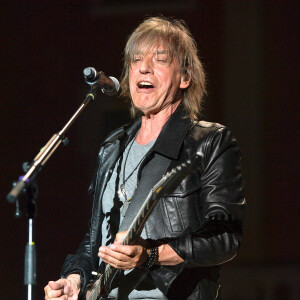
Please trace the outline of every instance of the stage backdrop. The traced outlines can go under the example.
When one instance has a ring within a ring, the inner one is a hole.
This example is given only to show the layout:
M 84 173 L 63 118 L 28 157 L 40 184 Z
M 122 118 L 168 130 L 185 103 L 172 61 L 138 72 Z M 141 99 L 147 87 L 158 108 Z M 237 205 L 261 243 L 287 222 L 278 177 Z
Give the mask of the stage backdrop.
M 31 160 L 54 133 L 59 131 L 79 106 L 89 87 L 84 83 L 82 71 L 85 67 L 92 66 L 119 79 L 122 69 L 122 51 L 128 36 L 144 17 L 162 14 L 184 19 L 187 23 L 198 44 L 199 55 L 204 64 L 207 75 L 207 94 L 203 119 L 222 123 L 230 127 L 241 145 L 248 203 L 243 243 L 239 257 L 226 265 L 222 278 L 224 299 L 296 299 L 299 274 L 299 229 L 297 211 L 299 195 L 299 135 L 298 116 L 299 108 L 297 79 L 299 71 L 296 66 L 299 60 L 295 51 L 297 44 L 296 34 L 299 23 L 296 12 L 299 7 L 291 1 L 198 1 L 194 0 L 176 1 L 167 0 L 163 1 L 77 1 L 10 1 L 0 4 L 0 66 L 1 88 L 0 106 L 1 138 L 0 156 L 1 174 L 1 198 L 0 295 L 0 299 L 25 299 L 25 289 L 23 285 L 23 272 L 24 252 L 27 235 L 27 224 L 25 210 L 21 219 L 14 219 L 14 206 L 4 200 L 13 183 L 22 172 L 21 168 L 22 162 Z M 46 165 L 38 177 L 39 192 L 37 202 L 36 233 L 38 271 L 37 299 L 43 299 L 43 288 L 49 280 L 57 279 L 66 255 L 75 251 L 88 228 L 91 206 L 87 191 L 95 166 L 98 148 L 104 137 L 112 130 L 131 120 L 128 111 L 129 104 L 117 97 L 108 97 L 99 92 L 97 99 L 89 105 L 68 132 L 69 145 L 60 148 Z

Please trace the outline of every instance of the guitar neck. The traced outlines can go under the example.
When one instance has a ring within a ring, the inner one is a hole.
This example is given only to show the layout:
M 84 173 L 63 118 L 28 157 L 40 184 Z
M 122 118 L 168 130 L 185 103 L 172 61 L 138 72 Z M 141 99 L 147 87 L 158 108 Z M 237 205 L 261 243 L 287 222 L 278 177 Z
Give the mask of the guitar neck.
M 144 226 L 144 225 L 153 209 L 161 197 L 169 193 L 173 192 L 180 183 L 187 175 L 195 170 L 201 171 L 201 159 L 199 155 L 194 155 L 193 157 L 165 174 L 159 182 L 152 188 L 140 209 L 134 219 L 123 239 L 122 245 L 128 245 L 133 243 L 140 235 Z M 109 265 L 106 265 L 102 283 L 98 283 L 103 286 L 106 295 L 109 295 L 111 283 L 115 276 L 119 270 L 114 268 Z M 99 298 L 89 298 L 89 300 L 97 299 Z
M 123 245 L 128 245 L 134 242 L 138 236 L 140 236 L 142 230 L 145 223 L 148 218 L 148 217 L 158 201 L 158 198 L 154 197 L 154 193 L 153 192 L 152 193 L 153 189 L 149 194 L 132 223 L 124 237 L 122 244 Z M 119 270 L 114 268 L 110 265 L 106 265 L 103 280 L 103 285 L 105 290 L 107 290 L 107 286 L 110 285 L 111 282 L 114 277 Z
M 126 235 L 125 235 L 123 240 L 122 245 L 128 245 L 135 241 L 140 235 L 143 229 L 144 225 L 147 220 L 149 216 L 159 199 L 155 197 L 153 190 L 152 190 L 144 202 L 140 209 L 129 228 L 128 229 Z

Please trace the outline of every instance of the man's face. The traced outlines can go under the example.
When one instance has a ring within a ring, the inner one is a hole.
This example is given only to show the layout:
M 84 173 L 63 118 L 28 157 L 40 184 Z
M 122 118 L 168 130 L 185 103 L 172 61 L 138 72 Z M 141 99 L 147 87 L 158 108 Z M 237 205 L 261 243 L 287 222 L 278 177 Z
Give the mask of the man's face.
M 168 54 L 167 48 L 164 46 L 154 46 L 149 51 L 147 47 L 142 45 L 134 56 L 129 71 L 129 83 L 132 100 L 135 106 L 146 115 L 155 114 L 182 98 L 182 89 L 187 87 L 190 84 L 183 80 L 183 76 L 181 75 L 179 65 L 176 59 L 171 60 Z

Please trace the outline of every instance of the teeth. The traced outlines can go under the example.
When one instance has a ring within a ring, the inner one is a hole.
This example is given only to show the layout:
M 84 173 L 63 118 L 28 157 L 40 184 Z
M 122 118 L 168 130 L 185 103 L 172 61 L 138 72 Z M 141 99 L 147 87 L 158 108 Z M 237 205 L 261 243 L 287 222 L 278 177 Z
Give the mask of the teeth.
M 143 82 L 139 82 L 138 86 L 141 87 L 146 87 L 144 88 L 153 87 L 153 85 L 149 82 L 147 82 L 141 81 Z

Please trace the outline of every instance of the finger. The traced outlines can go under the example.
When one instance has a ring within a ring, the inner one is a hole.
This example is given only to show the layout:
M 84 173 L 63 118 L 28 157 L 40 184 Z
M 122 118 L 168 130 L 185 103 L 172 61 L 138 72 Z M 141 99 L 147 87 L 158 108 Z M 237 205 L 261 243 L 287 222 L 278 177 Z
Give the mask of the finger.
M 115 259 L 122 261 L 126 261 L 131 258 L 125 254 L 121 253 L 122 252 L 117 252 L 107 247 L 100 247 L 98 255 L 103 259 L 104 257 L 106 260 Z
M 45 295 L 51 299 L 59 297 L 63 297 L 59 299 L 63 299 L 66 298 L 61 296 L 68 295 L 69 295 L 70 291 L 70 287 L 69 286 L 70 284 L 68 280 L 64 279 L 60 279 L 56 281 L 49 281 L 48 286 L 45 287 Z M 66 290 L 66 294 L 65 292 Z
M 64 290 L 50 290 L 52 291 L 48 291 L 50 292 L 46 294 L 52 299 L 53 298 L 55 298 L 60 297 L 64 295 L 65 295 L 63 291 Z
M 142 250 L 143 252 L 143 247 L 139 245 L 126 245 L 112 244 L 109 249 L 115 252 L 121 253 L 127 256 L 133 257 L 137 255 L 141 254 Z
M 130 246 L 116 245 L 112 245 L 109 247 L 101 246 L 99 249 L 99 256 L 103 258 L 104 255 L 107 255 L 122 261 L 126 261 L 127 260 L 131 257 L 134 257 L 135 255 L 135 250 Z
M 134 265 L 128 262 L 123 262 L 111 257 L 105 257 L 101 259 L 104 261 L 102 262 L 106 262 L 104 263 L 108 264 L 117 269 L 128 270 L 134 268 Z
M 66 288 L 65 286 L 63 290 L 64 294 L 65 295 L 72 296 L 72 291 L 73 291 L 71 287 L 72 286 L 66 286 Z
M 64 293 L 62 289 L 57 290 L 53 290 L 48 286 L 46 286 L 44 290 L 45 290 L 45 299 L 51 299 L 59 297 L 63 295 L 64 295 Z
M 119 244 L 121 244 L 122 243 L 127 232 L 128 231 L 123 231 L 118 233 L 117 232 L 116 237 L 114 243 Z
M 141 255 L 129 256 L 113 251 L 109 249 L 105 249 L 108 250 L 104 253 L 105 252 L 99 252 L 99 255 L 105 263 L 107 263 L 116 268 L 125 270 L 133 268 L 137 266 L 141 258 Z
M 112 252 L 117 252 L 123 254 L 127 256 L 133 257 L 136 255 L 140 255 L 146 247 L 142 247 L 144 246 L 138 244 L 134 245 L 127 245 L 113 244 L 109 247 L 105 246 L 102 246 L 99 248 L 98 256 L 100 256 L 99 254 L 102 253 L 107 254 L 114 257 L 118 258 L 122 258 L 118 256 Z
M 60 279 L 56 281 L 49 281 L 48 286 L 49 284 L 49 287 L 53 290 L 63 289 L 64 287 L 68 285 L 68 281 L 65 279 Z

